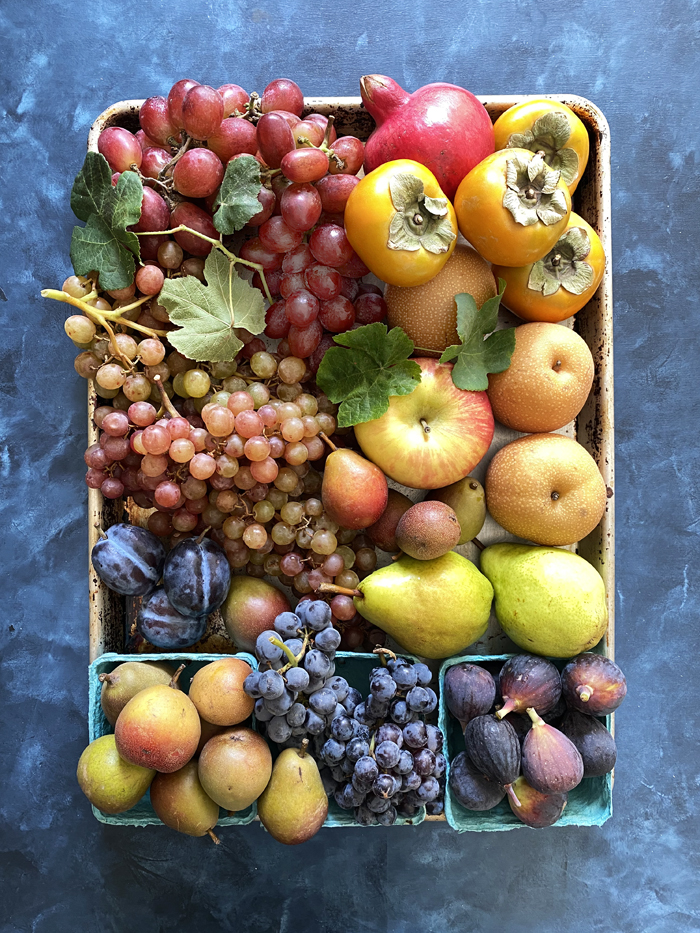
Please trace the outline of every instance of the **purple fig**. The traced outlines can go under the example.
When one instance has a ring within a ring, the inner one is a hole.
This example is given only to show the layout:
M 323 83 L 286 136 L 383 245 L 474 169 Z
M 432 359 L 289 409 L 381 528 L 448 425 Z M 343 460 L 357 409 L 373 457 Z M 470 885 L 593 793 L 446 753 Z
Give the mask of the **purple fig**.
M 591 653 L 585 653 L 570 661 L 563 670 L 561 675 L 563 694 L 569 707 L 592 716 L 608 715 L 618 708 L 624 699 L 627 691 L 625 676 L 616 664 L 604 656 Z
M 532 720 L 533 726 L 526 736 L 522 747 L 522 772 L 528 783 L 534 788 L 544 794 L 565 793 L 577 786 L 583 778 L 583 761 L 578 749 L 561 731 L 545 723 L 534 709 L 528 709 L 528 714 Z

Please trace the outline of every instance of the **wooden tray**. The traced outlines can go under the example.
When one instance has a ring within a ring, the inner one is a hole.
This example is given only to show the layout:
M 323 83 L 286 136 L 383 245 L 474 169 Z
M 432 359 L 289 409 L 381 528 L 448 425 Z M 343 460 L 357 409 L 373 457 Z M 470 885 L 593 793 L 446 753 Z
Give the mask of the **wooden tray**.
M 610 137 L 608 123 L 600 110 L 586 98 L 570 95 L 539 95 L 564 103 L 574 111 L 587 127 L 590 141 L 589 163 L 573 197 L 573 209 L 591 224 L 601 238 L 606 257 L 606 268 L 600 287 L 586 307 L 575 319 L 564 322 L 582 336 L 591 350 L 596 367 L 592 391 L 577 419 L 560 432 L 577 439 L 596 461 L 608 489 L 607 511 L 594 531 L 572 548 L 599 570 L 605 584 L 609 617 L 607 632 L 598 650 L 614 659 L 615 631 L 614 531 L 613 308 L 612 295 L 610 159 Z M 89 571 L 90 606 L 89 617 L 90 662 L 107 652 L 123 652 L 127 626 L 135 616 L 130 600 L 110 591 L 101 583 L 90 562 Z M 305 112 L 334 113 L 338 135 L 355 135 L 365 140 L 375 125 L 358 98 L 305 98 Z M 97 151 L 98 136 L 107 126 L 120 125 L 136 132 L 142 99 L 114 103 L 96 119 L 88 135 L 88 150 Z M 96 543 L 99 526 L 106 527 L 121 519 L 121 503 L 104 500 L 98 490 L 88 489 L 89 549 Z M 486 635 L 467 650 L 470 655 L 498 655 L 519 650 L 502 633 L 493 613 Z M 520 434 L 497 424 L 491 450 L 473 473 L 481 480 L 492 455 Z M 522 96 L 479 97 L 494 122 L 505 110 L 528 99 Z M 514 539 L 489 517 L 480 537 L 484 544 Z M 92 382 L 88 388 L 88 443 L 99 440 L 92 416 L 98 401 Z M 478 557 L 475 547 L 471 543 L 457 549 L 476 562 Z M 505 310 L 501 315 L 503 324 L 520 323 Z M 421 497 L 420 491 L 397 487 L 414 499 Z M 426 821 L 443 821 L 446 816 L 426 817 Z M 614 735 L 614 714 L 608 725 Z

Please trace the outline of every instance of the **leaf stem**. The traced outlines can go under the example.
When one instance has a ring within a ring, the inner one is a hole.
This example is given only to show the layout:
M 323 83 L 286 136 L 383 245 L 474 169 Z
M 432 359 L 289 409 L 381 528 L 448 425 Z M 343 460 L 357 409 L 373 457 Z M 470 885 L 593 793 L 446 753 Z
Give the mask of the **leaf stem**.
M 225 247 L 221 241 L 210 237 L 183 224 L 175 228 L 163 231 L 151 232 L 142 232 L 134 231 L 137 236 L 148 236 L 172 234 L 179 232 L 187 232 L 209 243 L 214 247 L 222 251 L 231 263 L 239 263 L 254 269 L 259 273 L 263 284 L 266 298 L 270 304 L 274 303 L 266 281 L 263 266 L 258 263 L 240 258 Z

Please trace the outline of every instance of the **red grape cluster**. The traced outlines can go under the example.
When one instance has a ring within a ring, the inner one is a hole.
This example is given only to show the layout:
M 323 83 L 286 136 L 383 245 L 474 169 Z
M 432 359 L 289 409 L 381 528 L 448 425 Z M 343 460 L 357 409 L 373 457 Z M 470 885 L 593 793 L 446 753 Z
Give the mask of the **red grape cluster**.
M 379 287 L 358 281 L 369 271 L 349 244 L 343 228 L 344 209 L 363 163 L 364 144 L 354 136 L 337 137 L 332 118 L 314 112 L 302 118 L 304 104 L 301 89 L 289 79 L 277 79 L 269 84 L 260 98 L 230 84 L 217 89 L 188 80 L 177 81 L 166 97 L 151 97 L 142 105 L 139 116 L 141 128 L 135 135 L 120 127 L 110 127 L 101 133 L 97 145 L 114 172 L 113 184 L 124 170 L 139 171 L 145 183 L 141 217 L 134 230 L 153 235 L 140 237 L 141 253 L 146 263 L 137 274 L 136 288 L 144 295 L 157 295 L 169 270 L 181 269 L 184 249 L 191 257 L 182 272 L 202 276 L 195 258 L 208 255 L 212 245 L 187 231 L 177 231 L 172 239 L 162 231 L 182 225 L 217 240 L 211 212 L 228 163 L 246 154 L 259 160 L 264 183 L 258 197 L 262 209 L 247 224 L 251 235 L 240 249 L 240 258 L 261 264 L 274 304 L 267 310 L 267 337 L 286 340 L 293 356 L 310 360 L 310 369 L 315 372 L 326 349 L 333 344 L 332 335 L 384 319 L 387 309 Z M 253 283 L 264 288 L 258 274 Z

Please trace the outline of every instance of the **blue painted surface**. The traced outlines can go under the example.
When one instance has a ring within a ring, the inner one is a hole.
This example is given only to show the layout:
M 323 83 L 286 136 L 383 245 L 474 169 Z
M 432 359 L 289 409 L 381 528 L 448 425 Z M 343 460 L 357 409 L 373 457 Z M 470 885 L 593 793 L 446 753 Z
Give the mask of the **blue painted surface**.
M 695 331 L 700 283 L 697 258 L 700 128 L 697 117 L 699 5 L 679 0 L 586 0 L 568 6 L 511 0 L 330 3 L 115 0 L 98 3 L 5 0 L 0 6 L 0 240 L 1 331 L 0 350 L 3 605 L 0 678 L 0 773 L 4 775 L 0 804 L 1 933 L 97 931 L 340 931 L 532 933 L 683 933 L 700 929 L 698 842 L 698 714 L 700 469 L 696 431 L 700 401 Z M 301 849 L 285 850 L 254 825 L 228 830 L 219 848 L 157 828 L 127 829 L 98 825 L 74 781 L 75 764 L 87 739 L 87 617 L 84 465 L 85 384 L 72 373 L 73 348 L 63 335 L 61 310 L 38 297 L 39 288 L 58 285 L 69 272 L 69 185 L 83 158 L 86 133 L 95 115 L 115 100 L 166 92 L 175 79 L 189 76 L 216 86 L 229 80 L 260 91 L 271 78 L 289 74 L 308 95 L 355 95 L 360 75 L 380 71 L 409 88 L 444 79 L 483 93 L 573 92 L 592 99 L 605 112 L 612 130 L 617 448 L 617 657 L 628 678 L 630 693 L 617 718 L 619 753 L 612 820 L 601 828 L 459 836 L 445 826 L 321 833 Z

